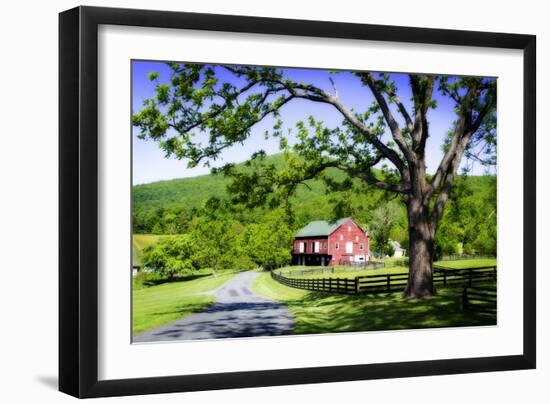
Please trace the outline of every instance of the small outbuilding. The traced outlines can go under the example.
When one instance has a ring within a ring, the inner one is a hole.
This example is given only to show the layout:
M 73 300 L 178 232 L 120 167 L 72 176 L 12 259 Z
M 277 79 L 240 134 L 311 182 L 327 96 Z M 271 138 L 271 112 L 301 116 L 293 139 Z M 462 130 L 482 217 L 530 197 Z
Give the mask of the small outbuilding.
M 391 244 L 394 250 L 393 258 L 394 257 L 404 257 L 405 255 L 405 249 L 402 248 L 399 242 L 391 240 L 390 239 L 390 244 Z

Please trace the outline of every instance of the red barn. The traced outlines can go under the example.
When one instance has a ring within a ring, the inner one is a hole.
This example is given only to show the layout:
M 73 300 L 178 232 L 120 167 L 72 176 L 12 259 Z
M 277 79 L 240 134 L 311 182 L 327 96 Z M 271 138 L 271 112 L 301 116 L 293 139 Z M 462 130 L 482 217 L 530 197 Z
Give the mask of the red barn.
M 325 221 L 314 221 L 299 230 L 295 237 L 292 253 L 292 263 L 295 265 L 331 265 L 357 263 L 364 263 L 368 261 L 369 257 L 369 244 L 367 232 L 358 225 L 350 218 L 342 218 L 333 223 L 329 223 Z

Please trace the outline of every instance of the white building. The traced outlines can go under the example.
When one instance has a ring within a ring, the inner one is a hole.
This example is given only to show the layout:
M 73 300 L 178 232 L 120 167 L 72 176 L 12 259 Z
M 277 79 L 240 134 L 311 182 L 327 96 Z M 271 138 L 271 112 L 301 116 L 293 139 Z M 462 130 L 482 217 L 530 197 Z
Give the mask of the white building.
M 405 255 L 405 249 L 402 248 L 399 242 L 391 240 L 390 239 L 390 243 L 394 249 L 394 252 L 393 257 L 399 258 L 400 257 L 404 257 Z

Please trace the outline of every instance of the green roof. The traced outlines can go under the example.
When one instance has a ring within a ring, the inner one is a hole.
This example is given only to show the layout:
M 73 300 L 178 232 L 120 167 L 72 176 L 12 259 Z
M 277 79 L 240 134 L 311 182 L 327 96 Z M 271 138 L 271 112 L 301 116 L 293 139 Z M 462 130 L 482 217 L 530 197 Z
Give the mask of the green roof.
M 331 223 L 323 220 L 313 221 L 298 231 L 295 237 L 304 237 L 327 236 L 333 232 L 340 226 L 352 218 L 348 217 L 339 219 L 335 222 Z

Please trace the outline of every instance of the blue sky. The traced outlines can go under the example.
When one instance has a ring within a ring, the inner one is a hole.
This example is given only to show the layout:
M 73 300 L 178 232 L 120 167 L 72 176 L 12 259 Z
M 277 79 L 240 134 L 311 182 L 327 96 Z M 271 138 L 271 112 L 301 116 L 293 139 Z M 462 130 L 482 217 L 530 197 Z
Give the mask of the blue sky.
M 133 184 L 141 184 L 161 180 L 209 174 L 210 168 L 201 165 L 188 170 L 186 160 L 167 159 L 154 141 L 137 139 L 138 129 L 132 128 L 133 144 Z M 441 95 L 438 91 L 434 91 L 434 98 L 437 102 L 437 108 L 429 112 L 430 135 L 426 148 L 426 156 L 428 172 L 434 172 L 442 156 L 441 146 L 446 132 L 450 129 L 455 118 L 454 105 L 450 99 Z M 332 106 L 304 100 L 294 100 L 281 108 L 280 112 L 285 128 L 295 128 L 295 122 L 306 120 L 311 114 L 318 120 L 322 120 L 327 127 L 335 127 L 341 123 L 342 117 Z M 211 166 L 219 166 L 229 162 L 239 162 L 247 160 L 253 152 L 261 149 L 270 154 L 279 152 L 278 139 L 265 140 L 264 135 L 265 130 L 271 129 L 274 121 L 271 117 L 254 126 L 249 140 L 243 145 L 237 145 L 224 151 L 219 159 Z M 156 83 L 150 81 L 147 77 L 148 72 L 159 72 L 159 82 L 169 82 L 170 70 L 163 62 L 133 61 L 132 80 L 132 113 L 139 111 L 145 99 L 153 96 Z M 348 72 L 341 72 L 331 76 L 335 83 L 339 98 L 349 108 L 363 113 L 370 105 L 374 99 L 368 88 L 361 85 L 359 79 Z M 328 78 L 329 74 L 324 70 L 285 68 L 285 75 L 296 81 L 312 83 L 334 94 L 334 89 Z M 409 111 L 412 111 L 410 99 L 411 95 L 407 74 L 392 74 L 391 78 L 395 81 L 399 96 Z M 472 174 L 482 174 L 486 169 L 478 165 L 473 168 Z M 234 79 L 228 75 L 222 79 Z M 399 114 L 395 111 L 394 116 L 399 119 Z M 293 140 L 292 134 L 289 138 L 291 144 Z

